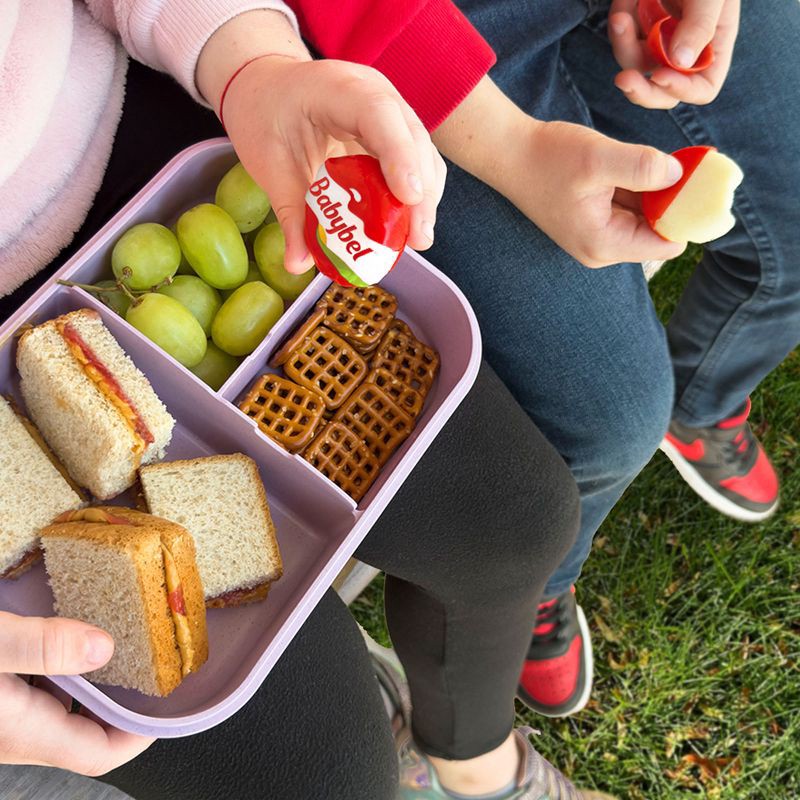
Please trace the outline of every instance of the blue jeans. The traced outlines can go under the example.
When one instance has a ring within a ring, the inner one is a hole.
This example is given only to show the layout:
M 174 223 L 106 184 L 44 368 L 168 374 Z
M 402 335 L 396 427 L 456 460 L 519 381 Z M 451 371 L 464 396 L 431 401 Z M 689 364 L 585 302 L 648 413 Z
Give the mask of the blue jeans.
M 650 459 L 673 417 L 690 426 L 708 426 L 730 415 L 800 340 L 800 41 L 800 4 L 795 0 L 745 0 L 741 28 L 729 78 L 715 103 L 701 107 L 681 105 L 670 111 L 646 110 L 631 105 L 612 84 L 617 68 L 606 35 L 607 0 L 460 0 L 459 5 L 498 53 L 498 63 L 490 75 L 517 104 L 537 118 L 585 123 L 621 140 L 650 144 L 668 152 L 692 144 L 713 144 L 740 163 L 746 178 L 736 197 L 737 225 L 729 234 L 708 246 L 665 332 L 655 315 L 640 264 L 621 264 L 595 271 L 582 267 L 493 190 L 451 164 L 431 258 L 452 276 L 471 300 L 481 324 L 487 359 L 571 468 L 582 495 L 580 538 L 547 584 L 547 595 L 561 594 L 578 578 L 597 528 L 628 485 Z

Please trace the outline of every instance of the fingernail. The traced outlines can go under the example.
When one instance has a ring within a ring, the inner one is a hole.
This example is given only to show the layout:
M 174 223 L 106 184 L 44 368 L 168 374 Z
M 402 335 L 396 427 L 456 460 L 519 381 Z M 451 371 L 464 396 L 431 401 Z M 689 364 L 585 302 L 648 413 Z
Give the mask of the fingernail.
M 423 194 L 423 188 L 422 183 L 420 179 L 417 175 L 413 173 L 409 173 L 407 180 L 409 185 L 416 194 L 421 195 Z
M 611 22 L 610 26 L 612 30 L 615 34 L 620 35 L 624 33 L 625 29 L 625 25 L 620 22 Z
M 420 226 L 421 233 L 432 243 L 434 239 L 434 229 L 432 224 L 427 221 L 423 221 Z
M 679 180 L 683 174 L 683 168 L 680 162 L 675 158 L 671 156 L 667 158 L 669 162 L 667 172 L 668 179 L 673 183 Z
M 85 633 L 87 643 L 85 655 L 86 663 L 91 666 L 100 666 L 106 663 L 113 653 L 114 646 L 113 641 L 109 635 L 99 630 L 90 630 Z
M 680 46 L 675 50 L 673 58 L 677 65 L 683 67 L 691 67 L 695 62 L 695 56 L 692 50 L 688 47 L 684 46 Z

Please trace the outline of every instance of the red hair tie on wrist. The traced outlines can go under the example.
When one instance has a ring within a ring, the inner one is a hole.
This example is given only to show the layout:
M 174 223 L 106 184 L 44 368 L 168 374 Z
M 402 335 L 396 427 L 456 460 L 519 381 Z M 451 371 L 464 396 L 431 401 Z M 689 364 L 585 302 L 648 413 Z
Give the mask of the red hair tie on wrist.
M 297 61 L 301 60 L 299 57 L 281 53 L 266 53 L 254 57 L 246 61 L 239 67 L 235 71 L 228 80 L 222 92 L 220 100 L 218 116 L 223 127 L 225 129 L 223 113 L 224 102 L 229 89 L 233 82 L 245 68 L 254 62 L 269 57 L 282 57 Z

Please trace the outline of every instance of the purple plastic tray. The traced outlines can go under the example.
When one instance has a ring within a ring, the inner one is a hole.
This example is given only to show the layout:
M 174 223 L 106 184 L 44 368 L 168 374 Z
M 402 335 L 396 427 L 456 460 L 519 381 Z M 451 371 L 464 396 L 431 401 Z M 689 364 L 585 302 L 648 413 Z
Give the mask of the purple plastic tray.
M 56 677 L 53 681 L 106 722 L 128 731 L 160 737 L 177 737 L 199 732 L 225 721 L 253 695 L 309 614 L 474 382 L 479 367 L 481 347 L 477 320 L 463 295 L 446 276 L 409 249 L 382 285 L 398 297 L 402 317 L 441 354 L 441 369 L 413 434 L 395 454 L 359 505 L 302 459 L 273 444 L 233 403 L 258 375 L 268 371 L 268 357 L 303 318 L 331 282 L 319 274 L 218 393 L 213 391 L 88 293 L 49 282 L 0 327 L 0 392 L 20 399 L 15 364 L 15 331 L 26 322 L 38 323 L 83 306 L 97 309 L 116 339 L 145 374 L 178 423 L 165 460 L 235 452 L 245 453 L 257 462 L 268 495 L 284 562 L 284 573 L 264 603 L 208 611 L 210 660 L 167 698 L 152 698 L 130 690 L 93 684 L 81 677 Z M 187 207 L 212 199 L 217 182 L 236 160 L 227 139 L 215 139 L 195 145 L 176 157 L 60 270 L 56 277 L 88 284 L 109 276 L 111 247 L 124 230 L 141 221 L 171 222 Z M 0 609 L 18 614 L 52 616 L 54 602 L 41 563 L 16 581 L 0 580 Z M 125 494 L 114 502 L 125 504 L 131 501 Z

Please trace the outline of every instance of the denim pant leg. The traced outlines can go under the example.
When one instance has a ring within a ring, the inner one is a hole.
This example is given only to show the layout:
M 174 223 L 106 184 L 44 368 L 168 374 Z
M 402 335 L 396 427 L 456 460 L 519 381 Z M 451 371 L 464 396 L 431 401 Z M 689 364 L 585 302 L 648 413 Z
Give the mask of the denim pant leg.
M 575 261 L 495 191 L 451 164 L 430 259 L 457 281 L 475 309 L 482 328 L 485 356 L 571 469 L 581 493 L 581 529 L 576 543 L 545 587 L 547 596 L 560 593 L 576 580 L 589 553 L 593 534 L 618 498 L 655 451 L 668 425 L 673 401 L 673 384 L 665 333 L 656 317 L 639 264 L 625 264 L 601 270 L 588 270 Z M 460 6 L 498 52 L 499 62 L 490 75 L 525 110 L 541 118 L 589 123 L 588 110 L 563 69 L 560 57 L 560 39 L 587 16 L 587 4 L 581 0 L 542 0 L 536 3 L 461 2 Z
M 628 103 L 611 82 L 618 69 L 608 44 L 604 23 L 608 1 L 588 25 L 571 32 L 564 41 L 564 57 L 571 76 L 588 102 L 596 127 L 613 137 L 650 144 L 668 151 L 691 144 L 711 144 L 737 160 L 746 176 L 736 195 L 734 211 L 738 223 L 730 233 L 706 247 L 703 260 L 691 278 L 667 329 L 677 388 L 674 416 L 686 425 L 708 426 L 731 414 L 770 371 L 800 342 L 800 90 L 800 4 L 794 0 L 764 0 L 743 3 L 741 27 L 729 76 L 718 98 L 708 106 L 681 105 L 670 111 L 643 110 Z

